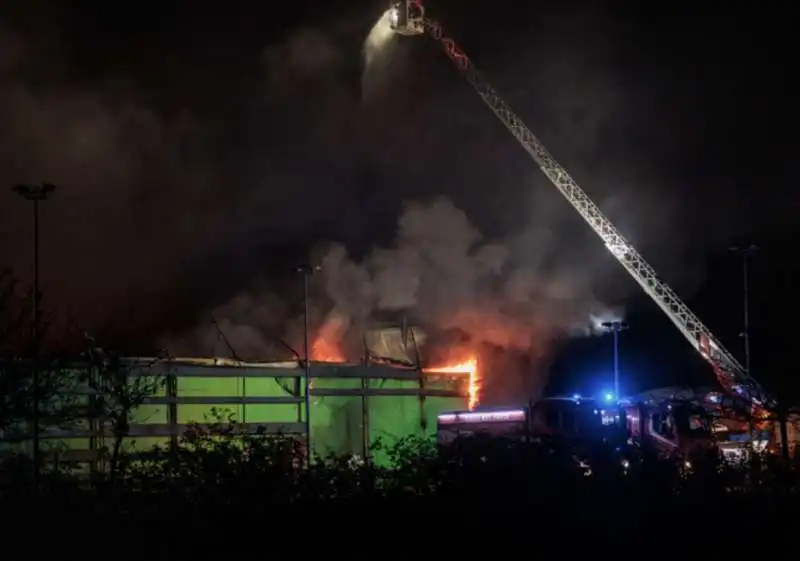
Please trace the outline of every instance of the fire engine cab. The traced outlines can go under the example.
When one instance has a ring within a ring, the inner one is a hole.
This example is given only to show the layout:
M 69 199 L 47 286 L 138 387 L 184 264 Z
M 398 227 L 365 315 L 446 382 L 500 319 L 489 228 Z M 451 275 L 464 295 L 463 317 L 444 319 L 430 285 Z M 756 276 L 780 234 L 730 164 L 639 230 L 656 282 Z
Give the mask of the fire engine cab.
M 624 415 L 629 444 L 641 448 L 647 448 L 662 457 L 677 458 L 687 458 L 699 453 L 706 453 L 714 448 L 714 440 L 708 415 L 704 409 L 690 403 L 672 402 L 651 403 L 622 401 L 620 407 Z
M 726 460 L 740 460 L 746 458 L 751 451 L 764 452 L 771 441 L 771 433 L 767 430 L 761 430 L 736 417 L 735 411 L 747 410 L 746 404 L 736 402 L 735 398 L 708 388 L 695 389 L 669 387 L 654 390 L 637 395 L 633 401 L 648 415 L 637 429 L 631 422 L 631 430 L 639 434 L 650 432 L 648 439 L 658 450 L 666 453 L 671 446 L 685 455 L 696 450 L 716 448 Z M 671 427 L 659 422 L 668 415 L 675 423 L 674 432 Z

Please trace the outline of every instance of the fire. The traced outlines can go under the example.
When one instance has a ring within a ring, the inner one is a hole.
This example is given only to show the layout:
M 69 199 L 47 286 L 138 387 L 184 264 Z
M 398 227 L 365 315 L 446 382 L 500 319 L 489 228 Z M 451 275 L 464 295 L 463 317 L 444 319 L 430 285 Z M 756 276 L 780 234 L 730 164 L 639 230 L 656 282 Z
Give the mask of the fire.
M 311 360 L 320 362 L 341 363 L 346 362 L 346 358 L 340 348 L 339 343 L 348 326 L 348 321 L 339 315 L 332 313 L 326 319 L 319 329 L 313 342 L 310 350 Z
M 320 362 L 335 363 L 346 363 L 346 358 L 340 347 L 339 342 L 348 325 L 340 316 L 332 315 L 322 325 L 313 341 L 310 352 L 311 360 Z M 471 411 L 478 405 L 481 380 L 479 375 L 478 360 L 474 355 L 464 359 L 464 355 L 459 353 L 461 361 L 455 361 L 437 366 L 424 368 L 423 372 L 434 374 L 445 374 L 462 375 L 468 377 L 468 406 Z
M 423 371 L 430 373 L 457 374 L 463 374 L 469 376 L 468 385 L 468 406 L 470 410 L 474 409 L 478 404 L 480 385 L 480 381 L 478 369 L 478 362 L 476 358 L 472 357 L 465 361 L 460 363 L 450 365 L 427 368 Z
M 311 360 L 320 362 L 341 363 L 345 362 L 345 359 L 337 345 L 321 337 L 317 337 L 314 342 L 311 351 Z

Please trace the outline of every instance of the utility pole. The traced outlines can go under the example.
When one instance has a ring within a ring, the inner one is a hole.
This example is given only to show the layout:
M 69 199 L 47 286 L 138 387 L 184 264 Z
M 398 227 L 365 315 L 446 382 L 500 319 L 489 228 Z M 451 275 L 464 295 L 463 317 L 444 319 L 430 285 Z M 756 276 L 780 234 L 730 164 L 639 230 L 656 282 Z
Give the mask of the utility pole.
M 312 450 L 311 449 L 311 391 L 312 387 L 311 378 L 311 371 L 310 348 L 309 339 L 310 335 L 309 316 L 310 309 L 309 286 L 311 276 L 315 273 L 321 271 L 321 267 L 308 265 L 298 268 L 298 272 L 303 273 L 304 293 L 304 345 L 305 389 L 304 393 L 306 414 L 305 419 L 307 458 L 308 465 L 310 466 Z
M 33 481 L 34 489 L 38 494 L 41 462 L 40 431 L 40 376 L 41 328 L 40 288 L 39 271 L 39 203 L 47 198 L 56 188 L 53 184 L 29 185 L 20 185 L 13 186 L 13 191 L 26 200 L 32 202 L 33 216 L 33 282 L 32 305 L 32 361 L 32 427 L 33 449 Z
M 628 324 L 619 320 L 604 322 L 601 325 L 613 333 L 613 344 L 614 348 L 613 359 L 614 383 L 614 399 L 618 401 L 620 398 L 619 371 L 619 339 L 621 331 L 629 328 Z
M 742 260 L 743 303 L 743 332 L 739 335 L 743 338 L 745 361 L 745 368 L 748 375 L 751 375 L 751 359 L 750 348 L 749 325 L 749 261 L 760 249 L 757 245 L 751 244 L 746 246 L 734 246 L 729 248 L 730 251 L 740 256 Z

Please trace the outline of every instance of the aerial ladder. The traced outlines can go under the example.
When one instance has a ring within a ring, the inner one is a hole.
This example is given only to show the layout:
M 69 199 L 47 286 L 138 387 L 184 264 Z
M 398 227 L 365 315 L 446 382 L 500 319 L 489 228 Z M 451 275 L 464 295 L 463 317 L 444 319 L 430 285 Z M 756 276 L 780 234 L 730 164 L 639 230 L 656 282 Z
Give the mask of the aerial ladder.
M 765 418 L 767 411 L 775 407 L 775 402 L 756 381 L 666 283 L 659 279 L 655 271 L 625 238 L 523 122 L 478 71 L 464 52 L 451 37 L 447 36 L 439 23 L 426 17 L 422 0 L 402 0 L 391 3 L 388 16 L 391 29 L 400 35 L 413 36 L 426 34 L 436 40 L 483 100 L 538 165 L 546 176 L 602 240 L 608 250 L 661 309 L 689 342 L 711 366 L 719 383 L 732 403 L 742 404 L 756 418 Z

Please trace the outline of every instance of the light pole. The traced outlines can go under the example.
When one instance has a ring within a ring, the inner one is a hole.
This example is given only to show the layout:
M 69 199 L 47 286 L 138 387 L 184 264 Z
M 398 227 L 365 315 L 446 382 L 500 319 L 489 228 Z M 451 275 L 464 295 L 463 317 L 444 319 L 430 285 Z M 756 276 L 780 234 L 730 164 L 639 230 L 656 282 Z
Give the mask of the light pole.
M 619 320 L 604 322 L 603 321 L 602 326 L 613 332 L 613 342 L 614 350 L 613 359 L 614 381 L 614 399 L 619 401 L 620 397 L 619 376 L 619 336 L 621 331 L 630 328 L 628 324 Z
M 750 258 L 756 254 L 760 248 L 753 244 L 745 246 L 734 246 L 729 248 L 730 251 L 740 256 L 742 260 L 743 303 L 743 332 L 739 335 L 743 338 L 745 361 L 745 368 L 748 375 L 751 375 L 751 362 L 750 349 L 749 326 L 749 279 L 748 270 Z
M 38 481 L 40 466 L 40 387 L 39 365 L 41 337 L 40 285 L 39 280 L 39 203 L 47 198 L 56 188 L 53 184 L 25 185 L 20 184 L 13 187 L 13 191 L 26 200 L 33 202 L 33 272 L 32 315 L 32 353 L 33 357 L 32 388 L 32 429 L 33 445 L 34 489 L 38 491 Z
M 321 271 L 321 267 L 317 266 L 306 265 L 297 269 L 303 274 L 304 290 L 304 344 L 305 390 L 304 394 L 306 414 L 305 419 L 307 455 L 307 460 L 310 466 L 311 458 L 311 402 L 311 366 L 309 336 L 309 309 L 310 305 L 309 292 L 309 287 L 310 277 L 315 273 Z

